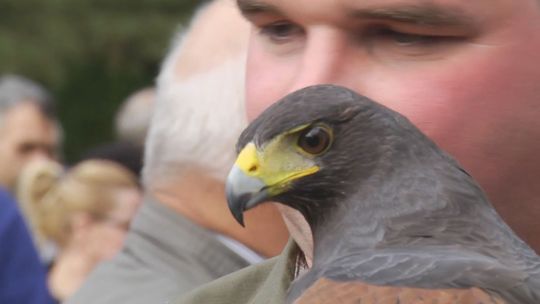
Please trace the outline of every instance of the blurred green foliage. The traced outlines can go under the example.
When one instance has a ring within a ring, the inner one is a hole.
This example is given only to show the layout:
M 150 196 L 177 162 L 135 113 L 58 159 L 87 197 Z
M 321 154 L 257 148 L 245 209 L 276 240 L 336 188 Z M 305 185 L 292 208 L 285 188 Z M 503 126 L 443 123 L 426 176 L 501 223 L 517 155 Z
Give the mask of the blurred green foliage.
M 0 73 L 14 73 L 24 75 L 45 85 L 53 94 L 58 102 L 60 119 L 65 130 L 64 150 L 68 161 L 76 160 L 83 151 L 97 144 L 112 140 L 114 136 L 112 126 L 114 114 L 121 102 L 132 92 L 143 87 L 153 85 L 161 61 L 166 53 L 173 34 L 190 15 L 193 9 L 200 1 L 194 0 L 0 0 Z

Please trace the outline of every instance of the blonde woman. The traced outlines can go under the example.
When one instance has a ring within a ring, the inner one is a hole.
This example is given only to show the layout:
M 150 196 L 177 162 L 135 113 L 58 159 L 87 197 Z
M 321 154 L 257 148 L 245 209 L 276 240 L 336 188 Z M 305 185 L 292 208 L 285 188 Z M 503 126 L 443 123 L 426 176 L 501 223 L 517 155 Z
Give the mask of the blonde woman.
M 80 163 L 65 173 L 58 165 L 48 161 L 32 162 L 24 171 L 19 184 L 18 192 L 23 211 L 28 219 L 38 245 L 51 241 L 56 245 L 58 252 L 50 270 L 48 279 L 51 292 L 58 300 L 63 301 L 75 292 L 93 268 L 100 262 L 111 258 L 121 247 L 130 222 L 140 203 L 140 193 L 135 176 L 126 169 L 114 162 L 99 160 L 89 160 Z

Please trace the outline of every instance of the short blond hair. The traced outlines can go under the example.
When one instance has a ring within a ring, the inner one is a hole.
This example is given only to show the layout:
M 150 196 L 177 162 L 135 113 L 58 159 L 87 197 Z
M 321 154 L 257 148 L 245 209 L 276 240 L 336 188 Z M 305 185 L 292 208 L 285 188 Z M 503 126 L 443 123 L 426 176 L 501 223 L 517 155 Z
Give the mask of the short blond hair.
M 66 172 L 57 163 L 50 161 L 31 162 L 23 171 L 19 181 L 17 192 L 23 211 L 29 222 L 37 241 L 50 240 L 61 246 L 65 244 L 71 233 L 71 219 L 74 214 L 85 213 L 95 218 L 104 218 L 114 208 L 116 200 L 113 192 L 118 189 L 127 188 L 137 189 L 137 179 L 131 172 L 114 162 L 103 160 L 88 160 L 80 163 Z

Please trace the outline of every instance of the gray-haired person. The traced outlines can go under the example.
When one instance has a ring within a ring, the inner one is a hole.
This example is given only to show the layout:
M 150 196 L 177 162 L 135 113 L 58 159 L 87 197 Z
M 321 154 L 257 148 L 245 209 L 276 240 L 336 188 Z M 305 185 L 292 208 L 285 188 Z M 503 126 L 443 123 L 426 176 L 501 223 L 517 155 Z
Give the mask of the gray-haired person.
M 1 75 L 0 80 L 0 186 L 5 188 L 12 193 L 18 176 L 25 163 L 36 158 L 48 158 L 55 159 L 58 155 L 61 137 L 61 133 L 54 109 L 54 104 L 50 95 L 43 87 L 29 79 L 16 75 Z
M 271 206 L 260 208 L 247 215 L 248 229 L 244 229 L 236 223 L 227 208 L 225 198 L 224 179 L 235 158 L 234 143 L 246 123 L 243 98 L 245 57 L 249 27 L 236 10 L 231 0 L 216 0 L 200 9 L 187 31 L 182 31 L 164 62 L 158 80 L 156 102 L 146 143 L 143 176 L 146 198 L 128 234 L 124 248 L 112 261 L 102 264 L 90 277 L 80 290 L 67 303 L 79 304 L 126 303 L 164 303 L 204 283 L 279 253 L 287 241 L 288 234 L 277 211 Z M 268 237 L 261 241 L 261 233 Z

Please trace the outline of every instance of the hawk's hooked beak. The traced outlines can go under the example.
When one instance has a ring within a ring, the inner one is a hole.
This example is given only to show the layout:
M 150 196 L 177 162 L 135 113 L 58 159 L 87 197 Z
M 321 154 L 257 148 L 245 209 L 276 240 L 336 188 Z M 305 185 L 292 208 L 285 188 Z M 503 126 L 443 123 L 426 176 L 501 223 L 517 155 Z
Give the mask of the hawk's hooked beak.
M 226 194 L 229 208 L 237 221 L 244 227 L 243 212 L 268 199 L 269 195 L 266 185 L 258 178 L 247 175 L 239 166 L 235 164 L 227 177 L 226 188 Z
M 255 145 L 249 142 L 240 153 L 226 180 L 226 194 L 229 208 L 237 221 L 244 227 L 243 212 L 267 200 L 270 196 L 268 190 L 267 183 L 259 176 L 261 172 L 261 166 Z
M 286 151 L 286 149 L 276 149 L 273 142 L 264 147 L 264 151 L 258 151 L 255 145 L 252 143 L 247 144 L 240 153 L 235 164 L 227 177 L 226 186 L 226 193 L 229 208 L 237 221 L 244 227 L 243 212 L 252 208 L 288 190 L 292 181 L 304 176 L 317 172 L 319 168 L 311 162 L 306 160 L 300 155 Z

